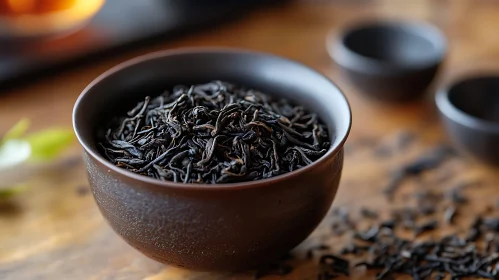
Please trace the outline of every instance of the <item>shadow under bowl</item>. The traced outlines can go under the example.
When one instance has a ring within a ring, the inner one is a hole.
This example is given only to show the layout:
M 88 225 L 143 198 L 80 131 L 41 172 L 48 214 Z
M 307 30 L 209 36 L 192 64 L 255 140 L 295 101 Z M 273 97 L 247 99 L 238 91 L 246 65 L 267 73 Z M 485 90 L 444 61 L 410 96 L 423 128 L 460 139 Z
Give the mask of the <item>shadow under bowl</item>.
M 351 127 L 351 115 L 348 103 L 338 87 L 324 76 L 301 64 L 272 55 L 237 50 L 208 48 L 160 52 L 140 57 L 122 64 L 101 75 L 86 88 L 77 101 L 73 113 L 73 123 L 78 139 L 83 147 L 89 182 L 98 207 L 113 229 L 128 243 L 146 255 L 160 262 L 196 270 L 215 271 L 234 271 L 253 267 L 277 259 L 300 243 L 315 229 L 329 209 L 337 190 L 343 164 L 343 146 Z M 331 139 L 331 147 L 325 155 L 314 163 L 295 171 L 272 178 L 249 182 L 211 185 L 187 184 L 160 181 L 119 168 L 107 161 L 96 149 L 96 133 L 104 121 L 131 107 L 147 95 L 162 92 L 173 85 L 204 83 L 214 80 L 223 80 L 259 89 L 269 94 L 283 97 L 314 110 L 328 127 Z
M 390 101 L 403 101 L 415 99 L 423 95 L 435 77 L 446 53 L 446 39 L 438 29 L 424 22 L 396 21 L 370 21 L 357 24 L 345 29 L 338 35 L 333 33 L 327 37 L 327 48 L 331 56 L 336 62 L 346 77 L 363 93 L 375 99 Z
M 466 153 L 471 155 L 481 160 L 486 163 L 499 166 L 499 75 L 486 74 L 484 75 L 472 76 L 461 79 L 442 89 L 436 94 L 436 103 L 441 115 L 446 129 L 452 141 Z

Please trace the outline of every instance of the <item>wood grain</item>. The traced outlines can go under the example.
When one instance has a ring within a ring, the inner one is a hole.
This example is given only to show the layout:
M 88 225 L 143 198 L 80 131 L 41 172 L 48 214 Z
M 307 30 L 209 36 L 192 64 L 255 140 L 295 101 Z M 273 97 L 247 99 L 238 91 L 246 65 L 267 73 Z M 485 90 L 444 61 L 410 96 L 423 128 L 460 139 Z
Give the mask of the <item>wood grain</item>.
M 334 206 L 347 206 L 354 214 L 362 205 L 381 210 L 382 215 L 389 215 L 389 205 L 381 193 L 391 171 L 437 144 L 445 141 L 430 94 L 427 99 L 414 103 L 396 106 L 378 103 L 359 95 L 353 87 L 339 75 L 323 46 L 328 33 L 351 21 L 368 17 L 391 18 L 413 18 L 427 20 L 439 26 L 449 37 L 449 55 L 444 71 L 436 84 L 446 81 L 462 71 L 474 71 L 486 64 L 495 69 L 494 60 L 499 60 L 499 20 L 499 3 L 488 0 L 451 0 L 403 1 L 394 0 L 364 1 L 299 1 L 284 7 L 259 11 L 230 25 L 174 41 L 155 45 L 97 61 L 83 68 L 75 69 L 0 95 L 0 131 L 4 131 L 23 116 L 33 120 L 33 131 L 54 125 L 71 127 L 71 113 L 74 102 L 83 88 L 102 72 L 118 63 L 141 54 L 164 49 L 192 46 L 223 46 L 238 47 L 274 53 L 300 61 L 324 73 L 338 83 L 350 101 L 354 117 L 352 132 L 346 147 L 346 158 L 342 182 Z M 0 205 L 0 278 L 11 280 L 46 279 L 140 279 L 155 280 L 178 279 L 252 279 L 253 272 L 217 274 L 192 272 L 162 265 L 143 256 L 115 235 L 100 214 L 89 192 L 84 169 L 80 159 L 80 148 L 76 144 L 60 162 L 39 168 L 34 176 L 29 177 L 31 187 L 28 192 L 15 198 L 12 202 Z M 473 199 L 458 220 L 465 226 L 475 212 L 483 210 L 487 204 L 494 204 L 499 192 L 498 172 L 466 158 L 455 158 L 419 181 L 406 183 L 395 199 L 394 207 L 408 204 L 403 195 L 420 188 L 448 188 L 462 180 L 480 180 L 482 185 L 465 191 Z M 338 248 L 344 243 L 341 239 L 330 237 L 330 215 L 315 232 L 294 252 L 299 258 L 294 261 L 295 270 L 286 277 L 268 277 L 264 279 L 316 279 L 317 261 L 302 261 L 305 247 L 320 241 Z M 381 147 L 395 145 L 401 129 L 417 136 L 409 146 L 388 155 L 379 155 Z M 352 279 L 367 279 L 363 271 L 356 271 Z

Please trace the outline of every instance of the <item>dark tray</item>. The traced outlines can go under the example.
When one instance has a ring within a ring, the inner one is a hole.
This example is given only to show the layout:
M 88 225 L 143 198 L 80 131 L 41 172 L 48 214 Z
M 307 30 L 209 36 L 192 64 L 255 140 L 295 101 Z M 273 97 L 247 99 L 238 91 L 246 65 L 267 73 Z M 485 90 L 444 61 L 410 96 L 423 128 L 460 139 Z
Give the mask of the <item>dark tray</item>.
M 103 55 L 109 55 L 133 46 L 150 43 L 154 40 L 167 40 L 183 34 L 205 28 L 244 16 L 252 9 L 270 2 L 286 2 L 283 1 L 234 0 L 108 0 L 101 10 L 85 28 L 69 36 L 57 39 L 20 44 L 3 42 L 0 47 L 0 89 L 14 85 L 25 84 L 43 76 L 53 74 L 77 62 L 88 62 Z

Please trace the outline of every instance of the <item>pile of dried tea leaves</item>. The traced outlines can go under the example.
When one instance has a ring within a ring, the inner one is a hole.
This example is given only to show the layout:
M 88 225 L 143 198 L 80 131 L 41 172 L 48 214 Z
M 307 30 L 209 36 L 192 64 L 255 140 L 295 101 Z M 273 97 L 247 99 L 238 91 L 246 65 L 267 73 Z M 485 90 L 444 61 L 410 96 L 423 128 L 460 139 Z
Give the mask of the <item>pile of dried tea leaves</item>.
M 127 116 L 116 118 L 108 128 L 104 139 L 100 139 L 99 147 L 107 159 L 118 166 L 137 173 L 161 180 L 189 183 L 208 184 L 238 182 L 268 178 L 296 170 L 310 164 L 325 154 L 330 145 L 328 130 L 315 113 L 311 113 L 301 106 L 296 106 L 283 99 L 274 98 L 259 91 L 220 81 L 215 81 L 210 83 L 190 86 L 177 86 L 154 99 L 147 97 L 128 112 Z

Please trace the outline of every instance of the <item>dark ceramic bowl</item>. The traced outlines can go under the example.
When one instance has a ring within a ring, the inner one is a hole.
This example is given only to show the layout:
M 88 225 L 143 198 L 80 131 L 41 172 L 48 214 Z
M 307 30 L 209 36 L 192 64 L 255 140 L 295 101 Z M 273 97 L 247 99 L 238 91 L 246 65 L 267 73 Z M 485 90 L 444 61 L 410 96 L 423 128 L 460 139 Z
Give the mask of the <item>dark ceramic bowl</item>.
M 471 76 L 457 80 L 439 91 L 436 96 L 436 103 L 444 122 L 447 131 L 452 141 L 466 153 L 471 155 L 487 163 L 499 166 L 499 74 L 484 74 L 486 75 Z
M 376 99 L 390 101 L 402 101 L 415 99 L 422 96 L 434 78 L 444 58 L 446 50 L 446 39 L 438 29 L 428 24 L 420 22 L 382 21 L 371 21 L 357 24 L 347 28 L 338 34 L 333 32 L 327 37 L 327 48 L 331 56 L 336 62 L 346 77 L 362 92 Z
M 76 102 L 73 117 L 74 127 L 78 138 L 84 149 L 84 157 L 93 194 L 100 210 L 115 231 L 128 243 L 146 255 L 161 262 L 191 269 L 217 271 L 246 269 L 276 259 L 304 240 L 316 227 L 329 209 L 337 190 L 343 164 L 343 146 L 351 127 L 351 113 L 346 99 L 335 84 L 322 75 L 301 64 L 272 55 L 227 49 L 192 49 L 154 53 L 128 61 L 104 73 L 87 87 Z M 103 121 L 153 92 L 162 92 L 167 86 L 208 82 L 216 79 L 224 80 L 261 89 L 265 92 L 285 97 L 315 110 L 328 126 L 332 139 L 332 144 L 327 154 L 312 164 L 296 171 L 268 179 L 243 183 L 208 185 L 185 184 L 160 181 L 118 168 L 106 160 L 96 149 L 96 131 Z

